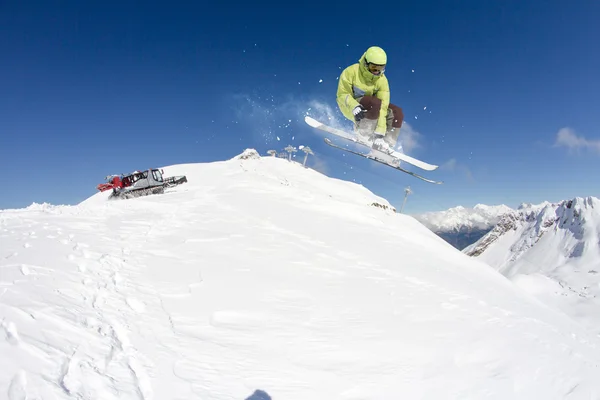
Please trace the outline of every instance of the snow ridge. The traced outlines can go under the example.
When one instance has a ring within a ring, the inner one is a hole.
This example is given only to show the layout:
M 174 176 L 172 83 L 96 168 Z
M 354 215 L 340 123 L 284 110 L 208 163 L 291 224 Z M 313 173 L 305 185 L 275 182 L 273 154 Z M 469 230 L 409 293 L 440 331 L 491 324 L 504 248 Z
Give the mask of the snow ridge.
M 528 205 L 522 204 L 518 209 L 504 215 L 493 229 L 476 243 L 463 250 L 467 255 L 477 256 L 485 252 L 487 248 L 496 242 L 506 233 L 510 231 L 519 231 L 519 236 L 509 247 L 510 255 L 508 261 L 513 262 L 517 260 L 540 240 L 544 234 L 550 230 L 554 231 L 565 230 L 580 243 L 586 232 L 596 232 L 595 226 L 586 228 L 586 221 L 596 222 L 600 211 L 600 200 L 594 197 L 576 198 L 555 203 L 544 202 L 538 205 Z M 583 249 L 579 243 L 575 249 L 571 248 L 561 249 L 567 257 L 580 256 Z
M 465 254 L 475 257 L 491 266 L 526 290 L 537 296 L 546 304 L 554 306 L 572 317 L 594 332 L 600 333 L 600 277 L 600 200 L 595 197 L 577 197 L 555 203 L 545 202 L 538 205 L 524 205 L 517 210 L 504 216 L 495 228 L 477 242 L 463 250 Z

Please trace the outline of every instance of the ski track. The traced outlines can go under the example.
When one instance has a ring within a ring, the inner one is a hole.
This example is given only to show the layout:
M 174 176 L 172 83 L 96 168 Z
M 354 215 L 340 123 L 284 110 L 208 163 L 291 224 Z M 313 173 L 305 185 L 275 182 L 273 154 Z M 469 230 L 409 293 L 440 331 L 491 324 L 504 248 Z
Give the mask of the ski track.
M 3 257 L 2 271 L 0 283 L 0 309 L 5 316 L 0 326 L 7 343 L 18 348 L 24 369 L 16 369 L 7 389 L 10 400 L 31 398 L 27 390 L 26 368 L 37 372 L 29 379 L 35 388 L 44 380 L 55 381 L 56 389 L 48 389 L 47 395 L 63 397 L 149 400 L 157 397 L 150 381 L 157 373 L 154 363 L 140 354 L 131 337 L 130 321 L 134 321 L 150 310 L 149 315 L 162 315 L 165 320 L 174 319 L 163 306 L 161 296 L 167 299 L 176 299 L 190 297 L 203 281 L 199 272 L 192 273 L 192 279 L 174 286 L 168 285 L 158 290 L 143 283 L 144 267 L 137 264 L 136 259 L 147 247 L 149 241 L 162 239 L 177 230 L 177 223 L 140 223 L 136 221 L 121 221 L 115 233 L 109 232 L 114 226 L 103 228 L 98 218 L 91 218 L 89 223 L 100 227 L 95 233 L 104 248 L 89 245 L 82 236 L 90 234 L 83 229 L 79 233 L 68 223 L 64 226 L 45 225 L 43 238 L 55 241 L 59 246 L 43 248 L 49 259 L 62 259 L 74 267 L 66 274 L 64 266 L 45 266 L 41 255 L 37 265 L 18 263 L 19 254 L 28 255 L 22 251 L 13 251 Z M 185 353 L 186 344 L 181 344 L 175 329 L 167 331 L 162 332 L 159 345 L 165 347 L 165 354 L 176 352 Z M 38 236 L 32 231 L 12 244 L 28 251 L 35 249 Z M 206 231 L 207 237 L 189 240 L 190 245 L 240 238 L 238 233 L 219 238 Z M 58 285 L 59 289 L 53 292 L 43 292 L 45 278 L 53 283 L 56 279 L 64 280 L 65 285 Z M 11 298 L 34 298 L 20 307 L 15 307 L 5 296 L 10 289 Z M 71 347 L 62 335 L 78 337 L 76 349 Z M 193 391 L 200 392 L 191 379 L 189 392 L 182 392 L 182 398 Z M 21 340 L 18 331 L 18 325 L 23 325 L 26 333 Z M 113 245 L 116 236 L 120 241 L 120 248 Z M 4 229 L 5 237 L 9 237 L 14 232 Z M 32 323 L 44 326 L 37 329 L 27 325 Z M 111 225 L 112 215 L 106 218 L 107 225 Z M 154 332 L 134 332 L 143 336 Z M 83 226 L 86 222 L 78 219 L 77 223 Z M 164 393 L 169 393 L 169 388 L 163 388 Z
M 140 272 L 139 267 L 113 255 L 110 249 L 97 250 L 78 238 L 79 232 L 69 232 L 70 227 L 47 224 L 41 228 L 47 233 L 42 237 L 55 241 L 58 246 L 45 246 L 41 251 L 48 253 L 48 259 L 61 259 L 75 267 L 69 272 L 56 273 L 55 267 L 43 265 L 44 256 L 40 253 L 38 265 L 18 263 L 19 256 L 36 249 L 36 239 L 40 237 L 34 229 L 11 243 L 15 249 L 19 247 L 26 250 L 19 252 L 15 250 L 2 258 L 11 264 L 0 264 L 0 309 L 3 316 L 0 327 L 6 342 L 18 350 L 13 360 L 20 359 L 20 365 L 13 366 L 14 374 L 6 390 L 10 400 L 33 398 L 27 391 L 28 381 L 38 384 L 40 380 L 53 380 L 66 397 L 50 389 L 46 395 L 65 397 L 119 399 L 126 398 L 147 400 L 155 398 L 146 365 L 151 364 L 139 355 L 129 336 L 127 321 L 145 310 L 146 298 L 151 298 L 155 292 L 141 293 L 127 279 L 136 279 Z M 46 281 L 59 289 L 52 292 L 44 290 Z M 71 337 L 77 337 L 78 346 L 73 349 L 69 343 Z M 57 279 L 64 280 L 64 285 L 51 284 Z M 32 376 L 26 373 L 27 369 L 39 372 Z M 57 266 L 63 271 L 69 270 L 63 266 Z M 17 298 L 30 300 L 9 301 Z M 57 252 L 63 256 L 53 257 Z M 30 223 L 31 229 L 37 226 Z

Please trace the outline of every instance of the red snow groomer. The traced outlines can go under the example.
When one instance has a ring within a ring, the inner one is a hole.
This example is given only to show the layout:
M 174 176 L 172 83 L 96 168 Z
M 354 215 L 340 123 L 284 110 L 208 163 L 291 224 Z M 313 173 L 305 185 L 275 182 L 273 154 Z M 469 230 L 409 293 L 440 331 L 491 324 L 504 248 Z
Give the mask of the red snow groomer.
M 97 185 L 97 189 L 102 192 L 109 190 L 113 191 L 108 199 L 118 198 L 125 199 L 155 194 L 160 194 L 164 193 L 164 189 L 170 187 L 178 185 L 187 182 L 186 176 L 176 176 L 164 178 L 162 169 L 150 169 L 143 171 L 136 171 L 127 175 L 109 175 L 105 177 L 106 183 Z

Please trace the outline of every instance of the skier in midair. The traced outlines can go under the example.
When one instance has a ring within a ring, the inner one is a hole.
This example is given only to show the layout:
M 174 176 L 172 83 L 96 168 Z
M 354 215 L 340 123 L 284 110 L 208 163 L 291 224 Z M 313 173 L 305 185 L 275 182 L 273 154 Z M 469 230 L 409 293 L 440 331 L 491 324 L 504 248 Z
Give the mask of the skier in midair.
M 384 50 L 376 45 L 367 49 L 358 62 L 344 69 L 339 79 L 337 94 L 337 103 L 344 116 L 354 122 L 354 129 L 361 141 L 373 142 L 372 148 L 390 154 L 394 151 L 404 116 L 401 108 L 390 103 L 390 92 L 388 80 L 384 73 L 387 62 L 387 56 Z

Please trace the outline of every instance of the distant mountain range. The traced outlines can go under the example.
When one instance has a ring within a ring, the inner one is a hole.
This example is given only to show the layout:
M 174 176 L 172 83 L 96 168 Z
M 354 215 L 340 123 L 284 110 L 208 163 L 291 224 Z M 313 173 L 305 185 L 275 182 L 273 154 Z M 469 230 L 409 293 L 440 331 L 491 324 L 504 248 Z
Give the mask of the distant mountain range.
M 474 207 L 470 208 L 459 206 L 444 211 L 434 212 L 412 215 L 416 219 L 439 236 L 458 249 L 461 250 L 477 241 L 486 234 L 492 230 L 505 214 L 515 211 L 506 205 L 490 206 L 478 204 Z
M 595 315 L 600 315 L 600 199 L 593 197 L 577 197 L 572 199 L 553 203 L 546 202 L 537 205 L 523 204 L 515 211 L 505 214 L 494 228 L 476 242 L 463 249 L 463 253 L 483 261 L 520 286 L 535 295 L 547 304 L 555 306 L 600 334 L 600 322 Z
M 600 200 L 594 197 L 576 198 L 555 203 L 546 202 L 538 205 L 522 205 L 515 211 L 505 214 L 491 231 L 483 237 L 463 250 L 465 254 L 478 257 L 509 277 L 520 273 L 537 272 L 540 268 L 546 271 L 554 269 L 558 266 L 583 258 L 590 258 L 595 262 L 600 260 Z

